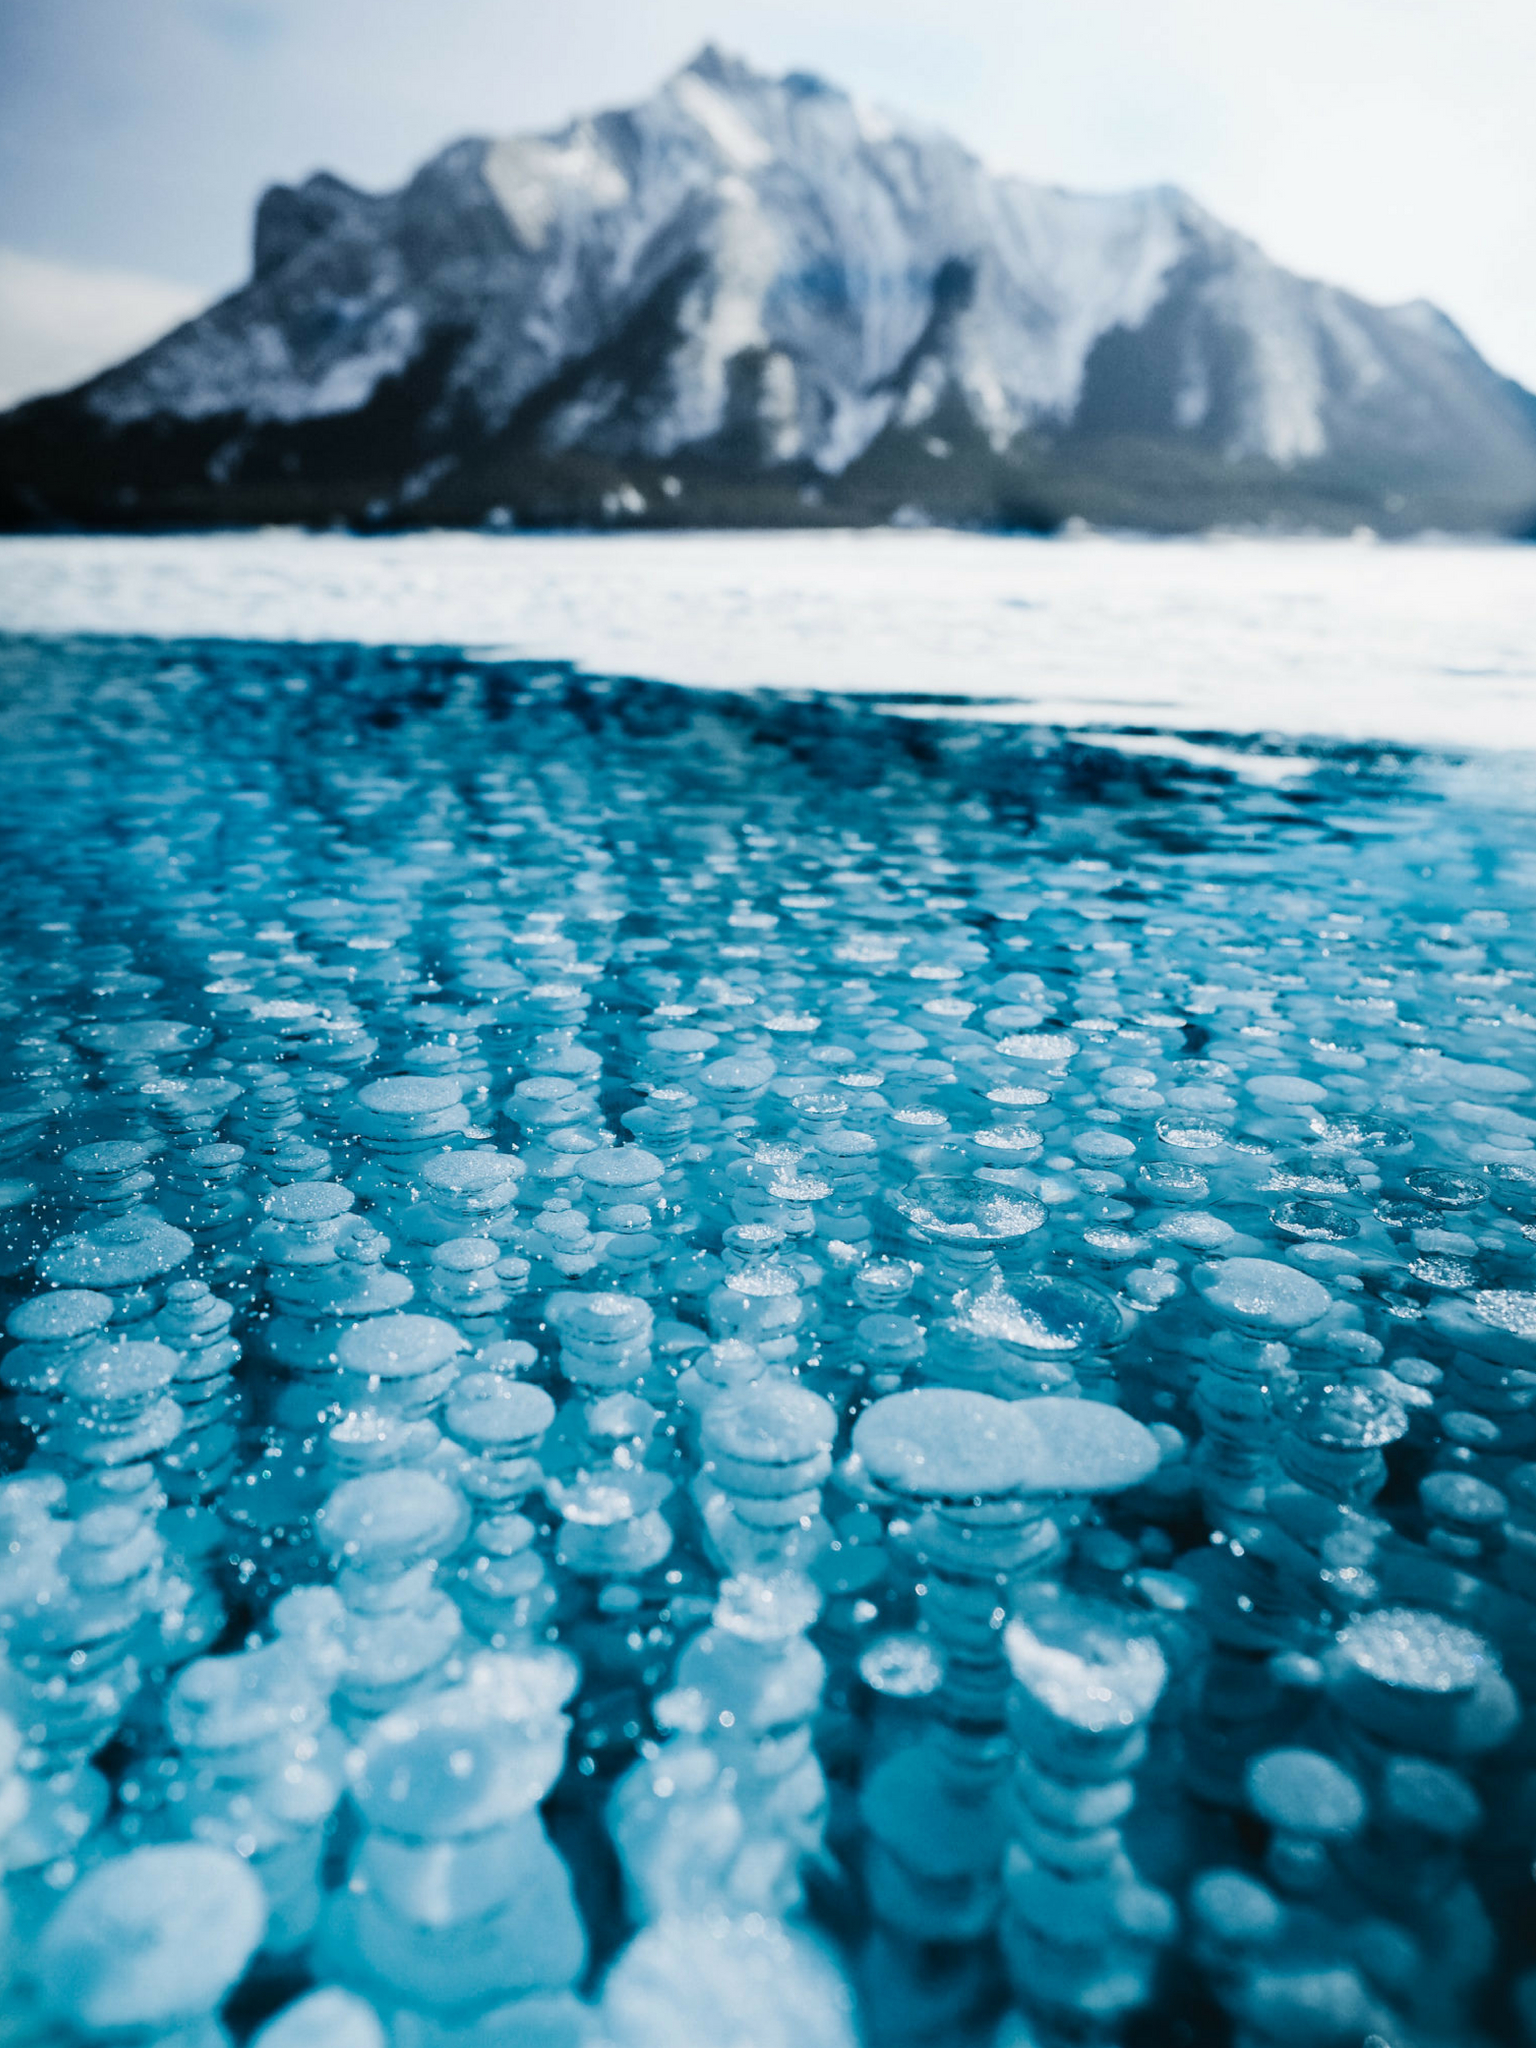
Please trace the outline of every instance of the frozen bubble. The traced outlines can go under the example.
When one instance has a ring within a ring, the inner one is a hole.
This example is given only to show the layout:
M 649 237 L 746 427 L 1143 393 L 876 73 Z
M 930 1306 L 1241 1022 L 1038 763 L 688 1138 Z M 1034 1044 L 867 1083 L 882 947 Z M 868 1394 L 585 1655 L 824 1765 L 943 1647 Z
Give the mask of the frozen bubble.
M 1149 1240 L 1137 1231 L 1115 1224 L 1097 1224 L 1086 1227 L 1082 1234 L 1082 1242 L 1086 1253 L 1094 1263 L 1106 1267 L 1123 1264 L 1146 1255 Z
M 316 1514 L 316 1527 L 334 1557 L 362 1568 L 404 1566 L 420 1558 L 442 1555 L 462 1534 L 466 1513 L 461 1498 L 440 1479 L 420 1468 L 403 1467 L 388 1472 L 370 1473 L 342 1482 Z
M 1162 1218 L 1153 1226 L 1151 1234 L 1158 1240 L 1204 1251 L 1215 1251 L 1230 1243 L 1236 1234 L 1230 1223 L 1208 1211 L 1196 1209 L 1178 1212 Z
M 167 1723 L 177 1744 L 205 1755 L 244 1750 L 296 1726 L 303 1719 L 302 1704 L 311 1687 L 289 1646 L 280 1642 L 233 1655 L 198 1658 L 177 1679 L 167 1700 Z
M 84 1048 L 110 1058 L 150 1059 L 187 1053 L 208 1044 L 212 1034 L 206 1027 L 155 1019 L 145 1019 L 128 1022 L 91 1024 L 82 1027 L 73 1035 Z
M 451 1323 L 430 1315 L 406 1312 L 378 1316 L 347 1331 L 337 1345 L 337 1356 L 344 1369 L 358 1376 L 388 1381 L 409 1379 L 436 1371 L 469 1347 Z
M 726 1579 L 721 1585 L 713 1616 L 715 1624 L 730 1635 L 756 1644 L 783 1643 L 813 1627 L 821 1609 L 821 1595 L 815 1584 L 801 1572 L 789 1571 L 765 1577 L 748 1576 Z
M 354 1205 L 355 1197 L 351 1190 L 335 1181 L 297 1182 L 276 1190 L 264 1199 L 264 1213 L 279 1223 L 318 1224 L 335 1220 L 348 1213 Z
M 925 1698 L 936 1692 L 943 1681 L 944 1667 L 930 1637 L 909 1633 L 884 1636 L 869 1647 L 859 1658 L 858 1669 L 865 1684 L 876 1693 L 899 1699 Z
M 1265 1074 L 1252 1077 L 1245 1084 L 1248 1091 L 1259 1102 L 1266 1105 L 1289 1106 L 1311 1105 L 1323 1101 L 1327 1092 L 1322 1086 L 1297 1075 L 1279 1074 Z
M 600 1188 L 634 1188 L 652 1184 L 660 1180 L 664 1171 L 662 1163 L 655 1155 L 638 1146 L 631 1145 L 595 1151 L 582 1157 L 578 1171 L 585 1182 Z
M 1489 1664 L 1489 1651 L 1482 1638 L 1471 1630 L 1426 1611 L 1402 1608 L 1381 1608 L 1348 1625 L 1338 1640 L 1342 1659 L 1379 1684 L 1408 1692 L 1449 1694 L 1469 1692 Z
M 159 1278 L 187 1259 L 194 1250 L 192 1238 L 174 1227 L 144 1216 L 128 1216 L 96 1226 L 88 1232 L 59 1238 L 37 1261 L 38 1272 L 53 1285 L 85 1290 L 133 1287 Z
M 1155 1127 L 1159 1140 L 1177 1154 L 1204 1155 L 1220 1150 L 1227 1143 L 1229 1134 L 1225 1127 L 1200 1121 L 1183 1114 L 1168 1114 L 1158 1119 Z
M 352 1780 L 351 1795 L 369 1825 L 395 1835 L 430 1841 L 477 1835 L 516 1816 L 533 1803 L 514 1773 L 508 1773 L 502 1749 L 490 1729 L 425 1725 L 407 1710 L 391 1715 L 376 1728 L 365 1743 L 362 1768 Z
M 725 1276 L 724 1285 L 734 1293 L 753 1299 L 785 1299 L 799 1293 L 800 1284 L 797 1275 L 786 1266 L 770 1260 L 758 1265 L 744 1267 Z
M 1156 1088 L 1158 1077 L 1154 1069 L 1132 1065 L 1120 1065 L 1106 1068 L 1099 1078 L 1103 1086 L 1119 1089 L 1147 1090 Z
M 141 1847 L 96 1865 L 81 1878 L 49 1920 L 37 1945 L 36 1968 L 45 2003 L 59 2018 L 95 2036 L 153 2029 L 160 2033 L 211 2015 L 259 1945 L 268 1911 L 261 1881 L 240 1857 L 218 1848 L 190 1843 Z
M 1359 1192 L 1360 1181 L 1335 1160 L 1315 1154 L 1275 1161 L 1264 1184 L 1268 1191 L 1291 1192 L 1316 1196 L 1339 1196 Z
M 507 1449 L 534 1445 L 550 1428 L 556 1415 L 555 1403 L 545 1391 L 526 1382 L 490 1373 L 475 1373 L 459 1380 L 450 1396 L 446 1412 L 447 1429 L 455 1438 L 487 1448 Z
M 1006 1290 L 996 1289 L 968 1300 L 964 1321 L 977 1334 L 1032 1352 L 1068 1357 L 1115 1344 L 1124 1333 L 1121 1312 L 1111 1298 L 1085 1283 L 1051 1275 L 1027 1275 L 1014 1280 Z
M 1404 1185 L 1420 1200 L 1436 1208 L 1451 1212 L 1467 1211 L 1477 1206 L 1486 1198 L 1487 1188 L 1482 1182 L 1441 1169 L 1423 1168 L 1410 1171 L 1404 1175 Z
M 108 1296 L 88 1290 L 62 1289 L 54 1293 L 35 1296 L 12 1311 L 6 1323 L 7 1333 L 22 1343 L 57 1344 L 74 1342 L 104 1328 L 111 1320 L 113 1304 Z
M 1484 1818 L 1482 1804 L 1460 1773 L 1428 1759 L 1398 1756 L 1387 1759 L 1380 1787 L 1382 1812 L 1391 1820 L 1414 1827 L 1447 1842 L 1461 1841 L 1481 1825 Z
M 1043 1020 L 1043 1013 L 1036 1007 L 1017 1004 L 1005 1004 L 988 1009 L 984 1014 L 983 1021 L 988 1032 L 999 1039 L 1014 1034 L 1032 1032 Z
M 379 1117 L 407 1120 L 433 1116 L 460 1103 L 462 1091 L 459 1081 L 450 1077 L 396 1076 L 368 1083 L 358 1090 L 357 1099 L 364 1109 Z
M 495 1266 L 502 1257 L 501 1246 L 493 1240 L 473 1237 L 462 1237 L 445 1241 L 432 1249 L 431 1262 L 434 1267 L 453 1274 L 475 1274 Z
M 1046 1394 L 1016 1403 L 1034 1434 L 1027 1485 L 1029 1492 L 1092 1495 L 1111 1493 L 1141 1484 L 1162 1462 L 1158 1441 L 1151 1431 L 1122 1410 L 1104 1403 Z
M 1079 1050 L 1079 1042 L 1065 1034 L 1027 1032 L 1008 1035 L 998 1042 L 998 1052 L 1004 1056 L 1024 1063 L 1055 1066 L 1070 1060 Z
M 428 1187 L 458 1195 L 480 1194 L 501 1188 L 520 1177 L 525 1171 L 524 1161 L 512 1155 L 482 1150 L 461 1150 L 443 1153 L 428 1160 L 421 1169 L 421 1178 Z
M 1160 1202 L 1185 1206 L 1197 1206 L 1206 1202 L 1210 1195 L 1210 1184 L 1205 1174 L 1193 1166 L 1183 1163 L 1155 1161 L 1141 1164 L 1137 1169 L 1136 1182 L 1151 1197 Z
M 564 1519 L 582 1528 L 611 1529 L 656 1509 L 668 1496 L 672 1487 L 664 1474 L 637 1467 L 626 1471 L 614 1466 L 595 1473 L 580 1473 L 570 1485 L 551 1480 L 547 1484 L 548 1496 Z
M 866 1409 L 854 1426 L 853 1449 L 876 1482 L 903 1496 L 938 1501 L 957 1501 L 1003 1496 L 1022 1490 L 1038 1466 L 1041 1456 L 1035 1433 L 1022 1411 L 1029 1405 L 959 1389 L 922 1388 L 887 1396 Z
M 335 1986 L 326 1986 L 302 1995 L 259 2030 L 252 2040 L 251 2048 L 387 2048 L 384 2027 L 371 2006 L 358 1996 Z
M 792 1381 L 764 1380 L 719 1401 L 709 1409 L 704 1426 L 709 1448 L 746 1464 L 793 1465 L 829 1450 L 836 1436 L 837 1418 L 830 1402 Z
M 1190 1906 L 1198 1924 L 1213 1940 L 1236 1946 L 1261 1946 L 1277 1937 L 1285 1920 L 1284 1908 L 1266 1886 L 1238 1871 L 1219 1869 L 1203 1873 L 1191 1887 Z
M 1218 1317 L 1239 1327 L 1266 1334 L 1294 1331 L 1319 1320 L 1329 1309 L 1331 1296 L 1319 1282 L 1289 1266 L 1261 1259 L 1240 1257 L 1195 1267 L 1190 1277 L 1205 1303 Z
M 1536 1341 L 1536 1293 L 1507 1290 L 1484 1290 L 1476 1294 L 1470 1307 L 1477 1320 L 1491 1329 L 1527 1341 Z
M 1002 1163 L 1031 1156 L 1042 1149 L 1043 1140 L 1039 1133 L 1022 1124 L 1007 1123 L 984 1128 L 974 1132 L 973 1143 L 984 1153 L 994 1155 Z
M 86 1177 L 122 1175 L 142 1166 L 155 1156 L 157 1147 L 139 1142 L 125 1141 L 100 1141 L 76 1147 L 65 1155 L 62 1164 L 70 1173 Z
M 565 1342 L 588 1340 L 611 1346 L 637 1342 L 648 1336 L 653 1326 L 653 1313 L 646 1301 L 621 1293 L 584 1293 L 563 1290 L 547 1297 L 546 1316 Z
M 592 1402 L 586 1408 L 584 1418 L 587 1431 L 595 1443 L 618 1444 L 629 1442 L 642 1444 L 649 1440 L 662 1420 L 662 1412 L 634 1393 L 621 1391 Z
M 620 1955 L 607 1976 L 602 2001 L 602 2029 L 615 2048 L 767 2048 L 855 2048 L 856 2036 L 852 1993 L 824 1950 L 810 1937 L 754 1912 L 744 1917 L 663 1918 L 641 1932 Z
M 1250 1762 L 1244 1775 L 1248 1796 L 1255 1813 L 1278 1829 L 1330 1838 L 1346 1838 L 1358 1831 L 1365 1814 L 1365 1799 L 1356 1781 L 1328 1757 L 1308 1748 L 1284 1748 L 1267 1751 Z
M 1365 1154 L 1392 1152 L 1406 1149 L 1413 1141 L 1413 1133 L 1408 1127 L 1385 1116 L 1359 1113 L 1332 1116 L 1315 1125 L 1323 1142 L 1347 1151 Z
M 1075 1134 L 1071 1140 L 1072 1149 L 1078 1158 L 1091 1164 L 1119 1164 L 1134 1155 L 1136 1147 L 1133 1141 L 1118 1133 L 1098 1128 Z
M 1335 1386 L 1294 1403 L 1285 1411 L 1290 1426 L 1307 1441 L 1329 1448 L 1378 1449 L 1402 1438 L 1409 1424 L 1404 1409 L 1386 1393 L 1363 1386 Z
M 1284 1235 L 1306 1242 L 1345 1242 L 1359 1235 L 1360 1225 L 1358 1219 L 1334 1204 L 1308 1197 L 1298 1197 L 1279 1205 L 1271 1213 L 1276 1228 Z
M 890 1195 L 891 1205 L 922 1235 L 939 1243 L 993 1245 L 1013 1243 L 1042 1226 L 1045 1219 L 1045 1207 L 1031 1198 L 975 1178 L 945 1179 L 927 1176 Z
M 179 1354 L 168 1346 L 149 1340 L 120 1339 L 95 1345 L 68 1369 L 63 1383 L 73 1399 L 87 1405 L 100 1404 L 105 1406 L 146 1401 L 169 1386 L 182 1365 Z
M 1502 1523 L 1508 1511 L 1509 1502 L 1501 1491 L 1470 1473 L 1444 1471 L 1429 1475 L 1420 1486 L 1420 1498 L 1431 1521 L 1451 1524 L 1464 1530 L 1491 1529 Z
M 1051 1102 L 1050 1092 L 1042 1089 L 1017 1085 L 1005 1085 L 988 1089 L 985 1099 L 996 1108 L 1007 1110 L 1039 1107 Z
M 1432 1076 L 1469 1094 L 1491 1096 L 1497 1100 L 1529 1092 L 1531 1083 L 1529 1079 L 1506 1067 L 1488 1064 L 1464 1063 L 1449 1059 L 1436 1061 Z
M 1128 1731 L 1145 1719 L 1159 1698 L 1167 1678 L 1166 1661 L 1154 1637 L 1135 1631 L 1126 1612 L 1104 1601 L 1050 1587 L 1026 1588 L 1004 1632 L 1004 1646 L 1015 1681 L 1049 1716 L 1089 1733 Z

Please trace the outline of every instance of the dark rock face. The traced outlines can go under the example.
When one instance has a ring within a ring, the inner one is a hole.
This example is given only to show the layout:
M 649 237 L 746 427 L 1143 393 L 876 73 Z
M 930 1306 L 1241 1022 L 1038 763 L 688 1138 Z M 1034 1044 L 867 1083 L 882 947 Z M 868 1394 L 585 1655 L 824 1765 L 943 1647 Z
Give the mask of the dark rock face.
M 143 353 L 71 393 L 31 402 L 0 419 L 0 519 L 8 524 L 413 523 L 812 523 L 922 518 L 1050 528 L 1071 515 L 1167 530 L 1224 521 L 1526 530 L 1536 515 L 1536 399 L 1490 369 L 1447 318 L 1424 304 L 1382 309 L 1285 272 L 1175 189 L 1090 198 L 993 176 L 951 139 L 876 115 L 815 78 L 766 77 L 709 50 L 641 107 L 577 121 L 555 136 L 455 143 L 395 194 L 367 195 L 326 174 L 266 193 L 257 211 L 251 282 Z

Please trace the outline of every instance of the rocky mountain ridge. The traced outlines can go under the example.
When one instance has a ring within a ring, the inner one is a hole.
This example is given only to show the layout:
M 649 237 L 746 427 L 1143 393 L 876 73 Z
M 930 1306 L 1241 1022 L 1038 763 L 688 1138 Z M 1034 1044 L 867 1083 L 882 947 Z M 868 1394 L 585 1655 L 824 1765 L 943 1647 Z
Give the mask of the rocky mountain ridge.
M 950 137 L 873 112 L 816 77 L 768 77 L 710 48 L 637 108 L 579 119 L 554 135 L 456 142 L 395 193 L 369 195 L 326 173 L 262 197 L 249 283 L 138 356 L 71 393 L 31 402 L 0 420 L 0 515 L 7 523 L 196 524 L 278 520 L 351 524 L 804 523 L 928 518 L 1047 528 L 1070 516 L 1168 529 L 1221 522 L 1522 529 L 1536 508 L 1536 399 L 1492 370 L 1446 317 L 1426 304 L 1384 309 L 1289 273 L 1174 188 L 1089 197 L 994 174 Z

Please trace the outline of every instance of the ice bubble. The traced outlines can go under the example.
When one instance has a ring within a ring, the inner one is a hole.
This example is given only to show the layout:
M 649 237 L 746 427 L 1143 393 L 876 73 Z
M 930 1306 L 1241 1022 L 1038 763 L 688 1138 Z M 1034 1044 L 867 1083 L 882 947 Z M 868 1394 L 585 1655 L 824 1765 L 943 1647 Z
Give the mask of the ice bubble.
M 1469 1629 L 1425 1611 L 1402 1608 L 1380 1608 L 1351 1624 L 1339 1638 L 1338 1653 L 1345 1663 L 1382 1686 L 1414 1692 L 1442 1695 L 1470 1692 L 1488 1664 L 1489 1652 L 1482 1638 Z
M 974 1178 L 944 1179 L 927 1176 L 890 1195 L 892 1206 L 925 1238 L 944 1244 L 990 1246 L 1011 1244 L 1041 1227 L 1045 1220 L 1045 1209 L 1038 1201 Z
M 1285 1916 L 1283 1907 L 1267 1887 L 1239 1871 L 1220 1869 L 1204 1872 L 1191 1887 L 1190 1906 L 1199 1926 L 1212 1940 L 1235 1947 L 1257 1947 L 1272 1941 L 1281 1931 Z
M 707 1447 L 739 1464 L 793 1466 L 829 1451 L 836 1436 L 837 1420 L 830 1402 L 793 1381 L 763 1380 L 714 1404 L 705 1422 Z
M 1477 1294 L 1471 1305 L 1477 1320 L 1491 1329 L 1528 1341 L 1536 1341 L 1536 1293 L 1525 1293 L 1513 1290 L 1488 1290 Z
M 337 1357 L 346 1370 L 362 1378 L 390 1381 L 404 1380 L 438 1371 L 469 1346 L 452 1324 L 433 1316 L 404 1312 L 375 1317 L 346 1332 L 337 1344 Z
M 1121 1314 L 1113 1299 L 1086 1283 L 1048 1274 L 1021 1276 L 1005 1290 L 998 1289 L 968 1301 L 967 1325 L 977 1332 L 1029 1352 L 1071 1356 L 1113 1345 L 1125 1334 Z
M 664 1918 L 641 1932 L 621 1954 L 606 1979 L 602 2002 L 602 2024 L 614 2048 L 792 2048 L 857 2048 L 852 1992 L 824 1951 L 812 1938 L 756 1913 L 740 1918 Z
M 632 1189 L 660 1182 L 664 1170 L 662 1161 L 636 1144 L 588 1153 L 582 1158 L 579 1171 L 584 1182 L 601 1189 Z
M 1217 1317 L 1238 1327 L 1272 1336 L 1295 1330 L 1319 1320 L 1330 1307 L 1330 1295 L 1319 1282 L 1289 1266 L 1254 1258 L 1241 1257 L 1195 1267 L 1190 1277 L 1201 1297 Z
M 1300 1197 L 1278 1205 L 1271 1213 L 1273 1223 L 1283 1235 L 1307 1242 L 1345 1242 L 1360 1235 L 1360 1224 L 1358 1219 L 1336 1205 L 1320 1200 Z
M 900 1495 L 919 1499 L 960 1501 L 1002 1496 L 1021 1490 L 1039 1465 L 1041 1455 L 1034 1430 L 1023 1413 L 1026 1404 L 1010 1403 L 989 1395 L 948 1388 L 923 1388 L 887 1396 L 864 1411 L 853 1428 L 853 1450 L 877 1483 Z
M 1033 1448 L 1026 1490 L 1039 1493 L 1101 1495 L 1136 1486 L 1156 1471 L 1163 1455 L 1154 1433 L 1122 1410 L 1105 1403 L 1044 1394 L 1017 1403 L 1033 1433 Z
M 448 1401 L 445 1418 L 449 1434 L 480 1449 L 500 1452 L 532 1449 L 550 1428 L 556 1415 L 555 1403 L 544 1390 L 526 1382 L 490 1373 L 477 1373 L 459 1379 Z
M 1331 1759 L 1311 1749 L 1288 1748 L 1267 1751 L 1251 1760 L 1244 1777 L 1253 1811 L 1276 1828 L 1330 1838 L 1346 1838 L 1357 1832 L 1365 1815 L 1365 1800 L 1357 1782 Z
M 1160 1218 L 1152 1229 L 1151 1235 L 1158 1240 L 1204 1251 L 1218 1250 L 1232 1241 L 1236 1233 L 1229 1222 L 1205 1210 L 1193 1209 Z
M 108 1296 L 88 1290 L 61 1290 L 55 1293 L 38 1295 L 22 1303 L 11 1312 L 6 1325 L 8 1333 L 20 1342 L 32 1344 L 69 1344 L 103 1330 L 111 1320 L 112 1302 Z
M 1158 1118 L 1155 1128 L 1160 1141 L 1176 1155 L 1198 1156 L 1217 1152 L 1227 1144 L 1229 1134 L 1224 1126 L 1194 1120 L 1186 1115 L 1169 1114 Z
M 1151 1712 L 1167 1680 L 1167 1663 L 1155 1639 L 1128 1626 L 1130 1617 L 1109 1603 L 1049 1587 L 1026 1590 L 1004 1633 L 1004 1646 L 1015 1680 L 1051 1717 L 1091 1733 L 1134 1727 Z
M 1159 1202 L 1187 1206 L 1201 1206 L 1210 1198 L 1210 1183 L 1206 1176 L 1191 1164 L 1154 1161 L 1140 1164 L 1136 1175 L 1137 1183 L 1148 1195 Z
M 420 1468 L 404 1467 L 390 1472 L 366 1474 L 340 1484 L 317 1514 L 316 1527 L 334 1556 L 343 1561 L 367 1569 L 406 1568 L 420 1559 L 444 1555 L 462 1533 L 467 1516 L 461 1498 L 439 1478 Z
M 1251 1077 L 1245 1084 L 1248 1091 L 1260 1103 L 1287 1107 L 1314 1104 L 1325 1100 L 1327 1092 L 1322 1086 L 1297 1075 L 1271 1074 Z
M 1080 1049 L 1076 1040 L 1065 1034 L 1027 1032 L 1007 1035 L 998 1042 L 998 1052 L 1005 1057 L 1029 1064 L 1058 1066 L 1073 1058 Z
M 101 1224 L 85 1233 L 60 1237 L 37 1261 L 38 1272 L 53 1285 L 74 1289 L 113 1289 L 135 1287 L 164 1276 L 189 1257 L 195 1248 L 191 1236 L 158 1220 L 137 1214 Z
M 821 1596 L 815 1584 L 801 1572 L 789 1571 L 764 1577 L 746 1576 L 722 1581 L 713 1616 L 715 1624 L 731 1636 L 756 1644 L 784 1643 L 812 1628 L 821 1610 Z
M 448 1077 L 423 1077 L 401 1076 L 372 1081 L 359 1089 L 357 1098 L 362 1107 L 376 1116 L 407 1124 L 435 1118 L 443 1112 L 460 1105 L 462 1090 L 458 1081 Z
M 287 1224 L 314 1225 L 336 1220 L 345 1215 L 353 1208 L 356 1198 L 352 1191 L 336 1182 L 321 1181 L 298 1183 L 275 1190 L 263 1200 L 264 1213 L 276 1221 Z
M 261 1941 L 268 1913 L 261 1881 L 236 1854 L 198 1844 L 141 1846 L 89 1869 L 56 1910 L 37 1943 L 37 1974 L 47 2007 L 66 2022 L 94 2035 L 154 2029 L 159 2034 L 210 2017 Z
M 1420 1200 L 1436 1208 L 1451 1212 L 1467 1211 L 1477 1206 L 1485 1199 L 1487 1189 L 1483 1183 L 1442 1169 L 1420 1168 L 1404 1174 L 1404 1185 Z
M 882 1637 L 860 1656 L 858 1666 L 860 1676 L 872 1692 L 898 1699 L 925 1698 L 936 1692 L 943 1681 L 943 1664 L 930 1637 L 913 1634 L 895 1634 Z
M 252 2048 L 386 2048 L 386 2037 L 383 2025 L 371 2006 L 354 1994 L 335 1986 L 328 1986 L 303 1994 L 260 2029 L 252 2040 Z

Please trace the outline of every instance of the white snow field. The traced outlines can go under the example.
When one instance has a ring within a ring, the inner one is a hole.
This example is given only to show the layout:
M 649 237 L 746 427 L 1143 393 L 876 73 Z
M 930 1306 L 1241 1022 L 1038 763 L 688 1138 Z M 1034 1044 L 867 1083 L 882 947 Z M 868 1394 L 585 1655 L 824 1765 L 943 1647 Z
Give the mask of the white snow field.
M 967 713 L 1068 727 L 1374 741 L 1441 748 L 1536 749 L 1536 550 L 1515 545 L 1236 538 L 1157 541 L 1096 535 L 1050 540 L 885 529 L 870 531 L 533 536 L 438 532 L 374 539 L 284 531 L 180 537 L 22 537 L 0 540 L 0 630 L 454 645 L 691 685 L 967 700 Z M 948 715 L 948 705 L 902 705 Z

